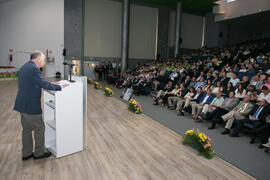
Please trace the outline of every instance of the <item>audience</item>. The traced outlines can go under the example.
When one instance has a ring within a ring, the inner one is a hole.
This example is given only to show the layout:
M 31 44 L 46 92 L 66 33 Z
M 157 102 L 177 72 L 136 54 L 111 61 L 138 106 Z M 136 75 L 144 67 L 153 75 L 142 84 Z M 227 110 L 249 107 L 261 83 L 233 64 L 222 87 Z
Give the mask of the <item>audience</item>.
M 186 113 L 191 113 L 191 117 L 197 122 L 202 122 L 202 120 L 209 120 L 211 125 L 208 129 L 214 129 L 217 123 L 225 123 L 225 129 L 221 134 L 227 134 L 231 133 L 231 137 L 237 137 L 247 127 L 252 127 L 249 132 L 251 137 L 251 143 L 255 143 L 255 139 L 260 139 L 261 146 L 268 141 L 270 134 L 270 122 L 266 120 L 269 119 L 270 110 L 269 106 L 270 102 L 270 57 L 270 49 L 264 48 L 269 46 L 262 46 L 261 44 L 249 43 L 245 44 L 221 48 L 204 48 L 191 52 L 184 53 L 177 58 L 160 59 L 157 61 L 144 64 L 138 64 L 132 69 L 127 70 L 125 73 L 118 73 L 116 61 L 104 66 L 106 70 L 108 83 L 120 88 L 129 88 L 133 89 L 135 95 L 147 95 L 151 94 L 154 98 L 154 105 L 160 104 L 176 111 L 177 116 L 182 116 Z

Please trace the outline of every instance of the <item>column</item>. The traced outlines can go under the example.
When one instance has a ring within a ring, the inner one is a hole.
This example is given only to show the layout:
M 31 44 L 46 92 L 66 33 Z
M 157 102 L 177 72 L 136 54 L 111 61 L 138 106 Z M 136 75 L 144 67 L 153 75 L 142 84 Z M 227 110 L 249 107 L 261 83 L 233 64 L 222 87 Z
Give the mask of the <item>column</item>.
M 125 71 L 127 69 L 128 63 L 128 54 L 129 36 L 129 17 L 130 1 L 128 0 L 123 0 L 122 15 L 122 43 L 121 52 L 122 50 L 121 57 L 121 72 Z
M 175 32 L 175 51 L 174 55 L 176 58 L 179 53 L 180 44 L 180 40 L 181 36 L 180 38 L 181 24 L 181 3 L 179 0 L 177 4 L 176 15 L 176 24 L 175 29 L 176 27 Z

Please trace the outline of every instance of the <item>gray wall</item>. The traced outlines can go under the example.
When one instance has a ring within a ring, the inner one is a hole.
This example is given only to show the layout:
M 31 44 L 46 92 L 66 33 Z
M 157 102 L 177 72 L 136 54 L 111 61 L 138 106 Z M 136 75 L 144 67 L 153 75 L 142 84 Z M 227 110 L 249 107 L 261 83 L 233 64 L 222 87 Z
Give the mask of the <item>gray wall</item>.
M 270 24 L 267 22 L 270 22 L 270 11 L 266 12 L 253 15 L 247 16 L 219 22 L 215 22 L 214 17 L 212 13 L 206 15 L 205 39 L 205 45 L 208 47 L 213 47 L 224 46 L 228 43 L 230 45 L 239 43 L 244 41 L 251 40 L 270 38 Z M 222 37 L 219 36 L 220 32 L 222 32 Z
M 46 77 L 53 77 L 57 71 L 63 72 L 63 59 L 62 52 L 64 45 L 64 0 L 9 0 L 11 1 L 0 2 L 0 41 L 1 39 L 0 48 L 0 65 L 7 66 L 14 66 L 19 69 L 25 62 L 29 61 L 30 55 L 31 52 L 38 49 L 44 52 L 49 51 L 48 57 L 54 57 L 55 61 L 46 63 L 45 72 Z M 9 49 L 13 49 L 13 61 L 9 62 Z
M 224 22 L 222 22 L 216 23 L 214 14 L 210 13 L 205 16 L 205 34 L 204 45 L 208 47 L 213 47 L 222 46 L 226 44 L 227 34 L 227 27 L 228 23 Z M 220 36 L 220 33 L 222 33 L 222 36 Z
M 168 35 L 169 31 L 169 27 L 170 9 L 167 7 L 159 7 L 158 10 L 158 41 L 157 54 L 159 54 L 161 58 L 167 57 L 168 53 L 168 40 L 169 36 Z
M 65 60 L 76 59 L 81 59 L 83 54 L 83 1 L 85 0 L 65 0 L 64 3 L 64 46 L 66 49 L 66 55 Z

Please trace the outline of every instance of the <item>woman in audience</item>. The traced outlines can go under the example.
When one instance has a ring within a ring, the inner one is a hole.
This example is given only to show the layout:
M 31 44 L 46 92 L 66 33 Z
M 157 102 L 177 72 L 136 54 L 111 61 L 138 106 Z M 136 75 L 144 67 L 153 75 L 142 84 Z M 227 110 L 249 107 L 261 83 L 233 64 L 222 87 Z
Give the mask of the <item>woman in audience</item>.
M 232 91 L 234 91 L 234 88 L 231 82 L 228 82 L 227 87 L 228 88 L 224 88 L 222 94 L 223 95 L 227 97 L 229 97 L 229 93 Z
M 270 91 L 270 76 L 268 76 L 268 77 L 265 84 L 263 85 L 266 86 Z
M 243 98 L 246 94 L 247 93 L 245 89 L 244 89 L 242 84 L 240 83 L 235 91 L 235 97 L 240 99 L 244 99 Z
M 223 91 L 223 87 L 221 86 L 221 82 L 219 81 L 218 80 L 215 86 L 213 86 L 212 90 L 212 94 L 216 94 L 218 92 L 222 92 Z
M 204 85 L 203 90 L 203 92 L 206 92 L 208 88 L 209 89 L 212 90 L 212 82 L 209 78 L 207 81 L 207 83 L 208 84 Z
M 229 70 L 227 74 L 228 79 L 229 78 L 233 78 L 232 77 L 234 73 L 232 68 L 229 68 Z

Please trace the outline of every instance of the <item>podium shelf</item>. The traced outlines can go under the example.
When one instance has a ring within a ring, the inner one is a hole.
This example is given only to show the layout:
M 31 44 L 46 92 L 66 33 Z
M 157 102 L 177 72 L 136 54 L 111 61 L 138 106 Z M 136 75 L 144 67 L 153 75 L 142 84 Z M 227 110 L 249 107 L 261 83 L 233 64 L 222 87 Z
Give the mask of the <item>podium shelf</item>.
M 45 101 L 45 104 L 54 109 L 55 109 L 55 105 L 54 102 L 51 102 L 47 101 L 46 103 Z
M 56 121 L 54 120 L 48 120 L 46 121 L 45 121 L 47 125 L 51 127 L 51 128 L 55 130 L 56 128 L 55 129 L 56 125 Z
M 52 95 L 55 95 L 56 91 L 48 90 L 45 91 Z
M 50 140 L 52 141 L 47 142 L 47 147 L 45 147 L 49 150 L 56 156 L 56 151 L 57 153 L 56 148 L 56 141 L 54 140 Z

